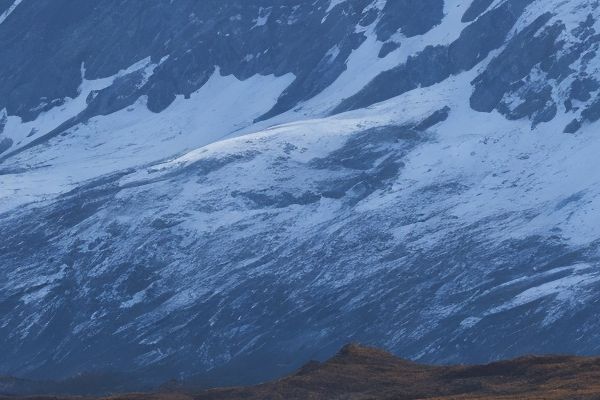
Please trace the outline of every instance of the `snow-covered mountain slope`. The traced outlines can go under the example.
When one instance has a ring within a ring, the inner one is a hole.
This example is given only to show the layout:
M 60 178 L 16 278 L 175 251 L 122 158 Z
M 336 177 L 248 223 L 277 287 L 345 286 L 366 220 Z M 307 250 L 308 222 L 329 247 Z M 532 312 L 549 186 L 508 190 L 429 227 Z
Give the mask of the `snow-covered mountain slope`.
M 155 382 L 176 376 L 212 384 L 253 382 L 282 374 L 309 359 L 326 357 L 349 340 L 377 344 L 405 357 L 431 362 L 473 362 L 535 352 L 597 353 L 600 345 L 597 305 L 600 274 L 598 259 L 600 176 L 593 168 L 600 148 L 597 132 L 599 7 L 596 1 L 484 0 L 206 1 L 154 1 L 141 11 L 136 1 L 85 1 L 67 13 L 68 1 L 0 2 L 0 56 L 22 61 L 20 67 L 0 65 L 1 143 L 5 143 L 0 166 L 0 352 L 0 373 L 39 378 L 63 378 L 90 371 L 132 372 Z M 26 18 L 39 22 L 19 46 L 11 43 Z M 55 50 L 33 57 L 41 32 Z

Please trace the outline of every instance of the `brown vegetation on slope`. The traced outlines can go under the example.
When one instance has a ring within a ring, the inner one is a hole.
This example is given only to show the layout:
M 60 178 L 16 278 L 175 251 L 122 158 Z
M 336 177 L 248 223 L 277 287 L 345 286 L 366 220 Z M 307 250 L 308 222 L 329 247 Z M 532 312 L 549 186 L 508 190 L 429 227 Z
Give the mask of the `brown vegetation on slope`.
M 216 389 L 195 393 L 176 393 L 130 394 L 106 398 L 110 400 L 258 400 L 333 399 L 356 400 L 379 399 L 429 399 L 433 400 L 452 399 L 568 399 L 577 400 L 600 399 L 600 358 L 571 357 L 567 356 L 526 357 L 484 365 L 472 366 L 427 366 L 399 359 L 381 350 L 349 344 L 331 359 L 323 363 L 311 362 L 295 374 L 276 381 L 250 387 Z

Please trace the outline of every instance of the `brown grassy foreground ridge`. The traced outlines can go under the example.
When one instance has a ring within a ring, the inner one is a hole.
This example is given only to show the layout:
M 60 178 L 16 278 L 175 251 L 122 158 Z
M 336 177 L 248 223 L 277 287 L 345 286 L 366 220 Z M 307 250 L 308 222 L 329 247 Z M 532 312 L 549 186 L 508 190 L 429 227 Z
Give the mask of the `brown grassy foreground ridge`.
M 216 389 L 194 393 L 177 392 L 144 394 L 127 394 L 103 398 L 107 400 L 254 400 L 333 399 L 356 400 L 379 399 L 517 399 L 600 399 L 600 358 L 560 356 L 526 357 L 484 365 L 470 366 L 427 366 L 403 360 L 381 350 L 355 345 L 347 345 L 336 356 L 323 363 L 311 362 L 294 374 L 276 381 L 250 387 Z M 36 400 L 47 399 L 52 397 L 29 397 Z

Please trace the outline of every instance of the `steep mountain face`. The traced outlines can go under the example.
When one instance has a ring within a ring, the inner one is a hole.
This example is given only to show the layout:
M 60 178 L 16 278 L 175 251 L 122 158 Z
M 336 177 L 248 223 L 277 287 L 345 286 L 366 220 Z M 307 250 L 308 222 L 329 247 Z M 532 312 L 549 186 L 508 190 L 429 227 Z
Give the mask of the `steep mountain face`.
M 89 372 L 128 373 L 156 383 L 176 376 L 208 385 L 251 383 L 284 374 L 311 358 L 324 358 L 351 340 L 383 346 L 404 357 L 429 362 L 477 362 L 535 352 L 597 353 L 600 346 L 598 314 L 600 177 L 594 169 L 600 147 L 598 58 L 600 5 L 596 1 L 504 0 L 352 0 L 136 1 L 0 0 L 0 60 L 0 94 L 0 353 L 0 374 L 58 380 Z

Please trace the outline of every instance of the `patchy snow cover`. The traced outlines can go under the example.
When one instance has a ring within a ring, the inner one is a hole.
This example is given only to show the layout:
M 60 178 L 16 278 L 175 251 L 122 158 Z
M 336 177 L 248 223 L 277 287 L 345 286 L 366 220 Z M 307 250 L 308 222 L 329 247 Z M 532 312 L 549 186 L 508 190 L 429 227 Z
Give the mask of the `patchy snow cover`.
M 48 133 L 59 126 L 66 121 L 84 111 L 87 105 L 86 100 L 91 93 L 105 88 L 109 86 L 118 78 L 143 69 L 146 76 L 151 75 L 157 64 L 150 64 L 150 59 L 148 58 L 136 63 L 124 70 L 120 71 L 113 76 L 94 80 L 89 80 L 85 79 L 85 65 L 81 65 L 82 82 L 78 91 L 79 93 L 77 97 L 72 99 L 68 98 L 64 99 L 64 103 L 40 114 L 34 121 L 23 122 L 19 116 L 7 115 L 6 110 L 2 111 L 7 118 L 3 136 L 12 140 L 14 144 L 10 149 L 11 152 L 20 148 Z
M 599 122 L 586 122 L 576 134 L 562 133 L 575 111 L 559 107 L 554 118 L 533 126 L 527 118 L 510 119 L 498 111 L 475 112 L 470 103 L 474 81 L 504 49 L 497 49 L 474 68 L 363 109 L 332 116 L 327 115 L 343 99 L 356 94 L 375 77 L 431 46 L 452 44 L 464 27 L 461 17 L 470 1 L 445 2 L 445 19 L 426 34 L 409 38 L 392 35 L 402 45 L 381 59 L 373 24 L 361 27 L 367 38 L 348 58 L 345 71 L 330 86 L 288 112 L 263 122 L 253 121 L 270 109 L 296 76 L 255 75 L 243 81 L 216 71 L 204 86 L 186 99 L 182 95 L 160 114 L 149 112 L 143 96 L 131 107 L 81 123 L 45 144 L 10 158 L 0 165 L 0 229 L 5 233 L 0 248 L 0 274 L 0 301 L 15 311 L 0 316 L 0 335 L 7 332 L 6 351 L 23 352 L 30 338 L 44 337 L 44 345 L 25 363 L 8 365 L 26 372 L 52 369 L 52 360 L 79 363 L 99 344 L 117 357 L 98 360 L 98 365 L 121 365 L 126 370 L 157 366 L 179 374 L 240 366 L 249 358 L 274 360 L 269 376 L 297 367 L 288 361 L 322 356 L 353 339 L 384 346 L 404 356 L 433 362 L 478 361 L 530 352 L 563 351 L 587 353 L 599 351 L 597 305 L 600 282 L 600 176 L 591 170 L 600 152 Z M 573 40 L 572 31 L 594 10 L 593 2 L 533 1 L 513 30 L 512 37 L 549 9 L 558 10 L 548 24 L 560 21 L 567 27 L 560 39 Z M 88 93 L 111 83 L 114 78 L 83 82 L 80 96 L 26 124 L 10 117 L 5 133 L 25 145 L 27 129 L 37 126 L 46 130 L 81 111 Z M 560 101 L 574 80 L 569 76 L 552 88 L 552 97 Z M 55 320 L 56 310 L 67 309 L 77 303 L 79 311 Z M 271 10 L 261 10 L 255 25 L 267 24 Z M 544 73 L 533 71 L 527 79 L 545 81 Z M 131 68 L 154 70 L 148 59 Z M 597 58 L 588 57 L 588 72 L 597 69 Z M 503 99 L 518 103 L 521 98 L 512 92 Z M 583 57 L 570 67 L 578 70 L 585 62 Z M 66 349 L 76 337 L 81 347 Z M 344 2 L 333 0 L 328 11 Z M 51 334 L 59 325 L 63 335 Z M 381 10 L 385 2 L 373 2 Z
M 24 203 L 44 199 L 71 189 L 78 183 L 105 174 L 133 167 L 171 156 L 220 139 L 252 124 L 253 120 L 272 107 L 279 95 L 294 79 L 291 75 L 276 78 L 272 76 L 256 76 L 241 82 L 232 76 L 221 76 L 218 69 L 203 87 L 185 100 L 182 95 L 166 110 L 158 114 L 148 111 L 143 97 L 131 107 L 106 116 L 95 117 L 68 130 L 64 136 L 54 139 L 52 145 L 33 149 L 10 159 L 3 167 L 17 172 L 0 174 L 0 212 Z M 57 124 L 64 121 L 65 117 L 56 116 L 60 112 L 74 116 L 84 108 L 72 105 L 72 109 L 65 106 L 64 111 L 47 112 L 31 123 L 23 124 L 24 129 L 16 129 L 10 124 L 5 130 L 16 136 L 36 123 L 48 130 L 52 120 Z M 85 93 L 108 83 L 104 81 L 91 84 L 84 81 L 82 93 L 77 99 L 85 102 Z M 18 171 L 23 165 L 30 169 L 25 173 Z

